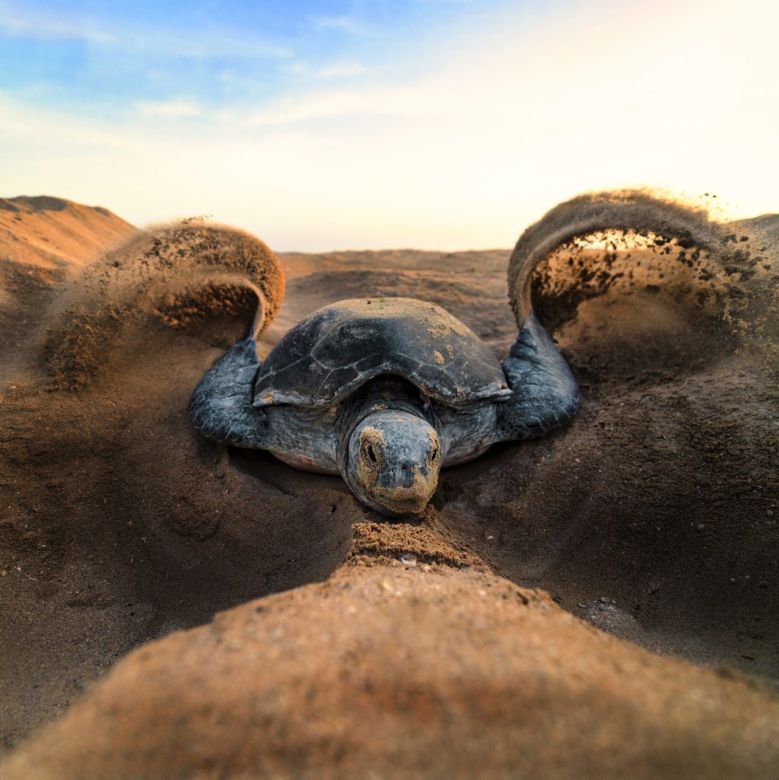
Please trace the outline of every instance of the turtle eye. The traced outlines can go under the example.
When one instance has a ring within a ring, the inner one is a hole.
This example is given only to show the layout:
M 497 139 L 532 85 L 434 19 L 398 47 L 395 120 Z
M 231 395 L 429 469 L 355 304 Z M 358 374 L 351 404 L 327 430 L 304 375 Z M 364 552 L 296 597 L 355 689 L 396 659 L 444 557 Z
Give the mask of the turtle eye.
M 378 460 L 375 450 L 372 444 L 368 444 L 366 447 L 366 452 L 371 462 L 375 464 Z

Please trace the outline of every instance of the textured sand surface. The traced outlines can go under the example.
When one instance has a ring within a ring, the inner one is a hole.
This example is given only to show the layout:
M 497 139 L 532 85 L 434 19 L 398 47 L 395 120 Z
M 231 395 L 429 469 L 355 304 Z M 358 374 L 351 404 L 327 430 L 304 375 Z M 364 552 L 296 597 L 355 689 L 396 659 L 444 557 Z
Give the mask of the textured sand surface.
M 136 652 L 117 666 L 100 686 L 5 767 L 5 778 L 44 778 L 397 777 L 697 777 L 769 777 L 779 763 L 779 700 L 727 673 L 716 673 L 654 656 L 590 628 L 555 605 L 544 593 L 522 589 L 492 575 L 437 566 L 349 568 L 324 583 L 269 597 L 220 614 L 209 626 L 176 634 Z
M 196 437 L 186 416 L 188 395 L 206 368 L 250 323 L 252 298 L 237 294 L 206 318 L 207 297 L 190 308 L 142 306 L 150 315 L 115 333 L 76 392 L 56 378 L 59 364 L 43 346 L 73 324 L 52 301 L 54 278 L 20 283 L 0 304 L 0 317 L 40 319 L 42 328 L 21 337 L 6 331 L 0 446 L 0 733 L 6 749 L 60 713 L 124 654 L 146 641 L 210 621 L 215 612 L 336 575 L 333 584 L 277 596 L 295 649 L 275 676 L 274 645 L 258 626 L 247 641 L 246 678 L 229 661 L 228 644 L 211 654 L 215 634 L 242 632 L 258 604 L 246 605 L 209 627 L 144 648 L 19 758 L 52 773 L 54 760 L 78 762 L 77 749 L 107 751 L 105 761 L 168 761 L 178 741 L 224 720 L 236 734 L 246 724 L 248 753 L 231 753 L 236 768 L 262 754 L 263 768 L 312 771 L 312 764 L 359 774 L 365 759 L 385 767 L 444 775 L 461 754 L 465 775 L 483 766 L 503 775 L 537 752 L 540 769 L 571 775 L 590 752 L 613 777 L 640 763 L 650 776 L 681 774 L 768 776 L 776 739 L 764 725 L 776 711 L 770 680 L 779 679 L 779 495 L 776 477 L 776 288 L 779 226 L 772 216 L 728 227 L 758 260 L 712 270 L 676 246 L 567 248 L 539 267 L 534 286 L 536 308 L 569 360 L 583 390 L 583 409 L 569 428 L 542 440 L 497 448 L 475 462 L 443 472 L 439 492 L 420 520 L 388 521 L 358 505 L 339 478 L 296 472 L 266 455 L 221 448 Z M 507 299 L 508 250 L 448 254 L 406 251 L 281 256 L 287 272 L 287 297 L 260 345 L 267 351 L 296 320 L 329 301 L 364 295 L 404 295 L 430 300 L 452 311 L 503 357 L 517 330 Z M 140 759 L 129 741 L 111 743 L 106 731 L 84 725 L 135 706 L 160 724 Z M 206 776 L 215 776 L 231 741 L 198 737 L 192 755 Z M 503 594 L 520 592 L 496 576 L 550 593 L 560 608 L 541 598 L 503 613 Z M 413 668 L 423 711 L 393 703 L 390 694 Z M 706 672 L 610 639 L 570 615 L 664 655 L 674 654 L 721 670 Z M 259 692 L 252 715 L 234 719 L 230 707 L 247 707 L 243 689 Z M 373 668 L 385 687 L 352 695 Z M 153 669 L 176 688 L 145 685 L 143 669 Z M 194 700 L 183 694 L 203 683 L 220 691 Z M 308 717 L 308 690 L 329 716 Z M 369 612 L 364 629 L 350 617 L 350 606 Z M 428 604 L 435 583 L 441 586 L 441 610 Z M 320 662 L 332 677 L 327 687 L 316 682 Z M 196 659 L 214 656 L 214 676 Z M 343 601 L 328 606 L 345 583 Z M 533 646 L 531 663 L 517 662 Z M 462 753 L 447 753 L 445 738 Z

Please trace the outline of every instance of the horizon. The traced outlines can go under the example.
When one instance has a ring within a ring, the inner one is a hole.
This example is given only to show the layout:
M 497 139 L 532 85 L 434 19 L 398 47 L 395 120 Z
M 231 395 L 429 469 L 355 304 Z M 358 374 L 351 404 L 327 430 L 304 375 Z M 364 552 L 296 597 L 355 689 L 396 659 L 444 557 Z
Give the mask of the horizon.
M 265 2 L 127 3 L 0 2 L 0 166 L 4 191 L 38 192 L 107 208 L 137 226 L 200 215 L 250 231 L 281 253 L 409 248 L 448 251 L 512 246 L 522 230 L 559 202 L 587 191 L 618 188 L 650 188 L 708 206 L 727 219 L 777 212 L 775 183 L 779 178 L 779 91 L 772 40 L 779 11 L 763 0 L 697 0 L 682 7 L 659 0 L 628 9 L 612 0 L 510 3 L 505 0 L 404 0 L 396 2 L 293 2 L 280 10 Z

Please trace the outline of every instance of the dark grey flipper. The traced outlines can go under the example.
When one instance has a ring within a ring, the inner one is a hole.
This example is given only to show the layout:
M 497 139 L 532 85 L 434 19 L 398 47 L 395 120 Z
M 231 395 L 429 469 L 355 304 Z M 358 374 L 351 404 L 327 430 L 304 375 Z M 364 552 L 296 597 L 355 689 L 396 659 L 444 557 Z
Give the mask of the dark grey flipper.
M 264 447 L 265 414 L 252 406 L 253 384 L 260 365 L 256 352 L 256 343 L 250 335 L 239 341 L 209 369 L 192 394 L 188 409 L 190 417 L 197 430 L 205 436 L 223 444 L 256 449 Z
M 502 366 L 514 395 L 510 400 L 497 404 L 496 441 L 524 439 L 543 435 L 567 423 L 579 408 L 580 398 L 577 384 L 566 362 L 532 312 L 525 321 L 517 339 Z

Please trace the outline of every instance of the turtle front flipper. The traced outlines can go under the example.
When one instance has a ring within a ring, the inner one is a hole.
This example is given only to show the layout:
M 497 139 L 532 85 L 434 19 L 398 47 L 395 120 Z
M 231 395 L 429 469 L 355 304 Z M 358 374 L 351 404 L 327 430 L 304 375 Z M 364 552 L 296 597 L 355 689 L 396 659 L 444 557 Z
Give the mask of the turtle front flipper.
M 252 406 L 253 385 L 260 363 L 257 357 L 255 340 L 250 333 L 237 343 L 213 364 L 194 390 L 188 408 L 189 415 L 196 429 L 205 436 L 222 444 L 255 449 L 263 448 L 263 432 L 265 428 L 265 414 Z
M 497 441 L 524 439 L 543 435 L 567 423 L 579 408 L 580 398 L 576 381 L 564 358 L 559 353 L 550 337 L 531 312 L 520 330 L 519 335 L 502 367 L 512 391 L 512 396 L 508 401 L 497 404 L 496 437 Z

